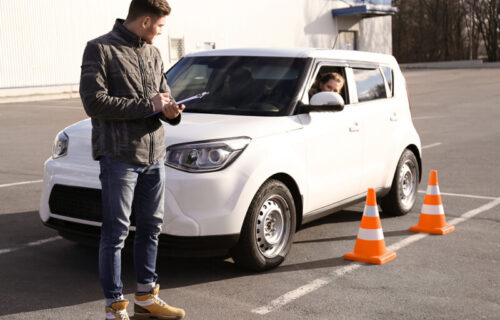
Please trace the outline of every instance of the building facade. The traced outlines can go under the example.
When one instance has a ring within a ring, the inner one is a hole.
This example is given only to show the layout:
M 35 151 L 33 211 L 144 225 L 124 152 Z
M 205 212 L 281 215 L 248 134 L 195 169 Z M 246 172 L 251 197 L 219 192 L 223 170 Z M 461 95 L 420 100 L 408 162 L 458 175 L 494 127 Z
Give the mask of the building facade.
M 392 53 L 391 15 L 398 10 L 391 6 L 391 0 L 354 0 L 348 1 L 326 0 L 256 0 L 252 1 L 232 0 L 168 0 L 172 8 L 162 35 L 157 38 L 155 44 L 160 50 L 167 68 L 188 52 L 219 48 L 252 47 L 300 47 L 337 48 L 387 53 Z M 79 80 L 82 54 L 87 41 L 107 32 L 112 28 L 115 18 L 126 18 L 129 0 L 0 0 L 0 95 L 16 94 L 28 88 L 55 88 L 51 91 L 74 90 Z

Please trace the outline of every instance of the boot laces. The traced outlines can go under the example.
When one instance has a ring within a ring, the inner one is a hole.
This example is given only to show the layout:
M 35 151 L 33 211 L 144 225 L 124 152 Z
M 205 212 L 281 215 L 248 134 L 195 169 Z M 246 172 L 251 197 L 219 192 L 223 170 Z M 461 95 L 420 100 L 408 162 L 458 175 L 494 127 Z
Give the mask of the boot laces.
M 153 300 L 162 307 L 166 307 L 167 306 L 166 302 L 163 301 L 158 295 L 157 293 L 157 295 L 153 295 Z
M 120 320 L 125 320 L 129 319 L 128 316 L 127 311 L 125 310 L 115 310 L 115 314 L 119 317 Z

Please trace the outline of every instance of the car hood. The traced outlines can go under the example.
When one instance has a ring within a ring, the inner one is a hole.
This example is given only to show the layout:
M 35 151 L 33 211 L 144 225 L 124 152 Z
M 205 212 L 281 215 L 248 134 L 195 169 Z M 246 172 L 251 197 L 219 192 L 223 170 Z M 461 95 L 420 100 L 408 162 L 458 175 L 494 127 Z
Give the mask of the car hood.
M 174 126 L 164 124 L 166 135 L 166 146 L 174 144 L 196 141 L 227 138 L 245 136 L 255 139 L 284 132 L 301 129 L 302 125 L 296 116 L 267 117 L 209 114 L 183 113 L 181 124 Z M 74 140 L 81 140 L 78 142 L 90 146 L 91 130 L 91 123 L 89 118 L 67 127 L 64 131 Z
M 180 124 L 176 126 L 165 125 L 166 135 L 166 144 L 169 145 L 186 142 L 246 136 L 254 139 L 283 132 L 300 129 L 302 126 L 296 117 L 266 117 L 227 115 L 206 114 L 184 113 Z

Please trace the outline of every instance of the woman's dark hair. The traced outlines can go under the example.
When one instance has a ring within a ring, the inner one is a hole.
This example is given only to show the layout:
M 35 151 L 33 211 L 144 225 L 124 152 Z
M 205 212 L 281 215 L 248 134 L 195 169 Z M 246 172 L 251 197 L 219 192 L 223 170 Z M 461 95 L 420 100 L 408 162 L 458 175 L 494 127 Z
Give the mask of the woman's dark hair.
M 141 16 L 147 15 L 156 16 L 160 16 L 158 17 L 169 15 L 171 11 L 171 8 L 166 0 L 132 0 L 130 4 L 129 10 L 127 18 L 128 21 L 132 21 L 136 19 Z

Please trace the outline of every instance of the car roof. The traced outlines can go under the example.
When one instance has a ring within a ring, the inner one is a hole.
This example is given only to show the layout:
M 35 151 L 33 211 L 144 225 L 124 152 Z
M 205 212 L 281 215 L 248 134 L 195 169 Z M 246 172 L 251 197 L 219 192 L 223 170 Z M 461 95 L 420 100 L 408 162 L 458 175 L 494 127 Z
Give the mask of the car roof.
M 186 55 L 186 57 L 217 56 L 251 56 L 274 57 L 307 58 L 332 59 L 332 60 L 349 61 L 374 62 L 387 64 L 396 62 L 392 55 L 352 50 L 325 49 L 313 48 L 234 48 L 232 49 L 220 49 L 196 52 Z

